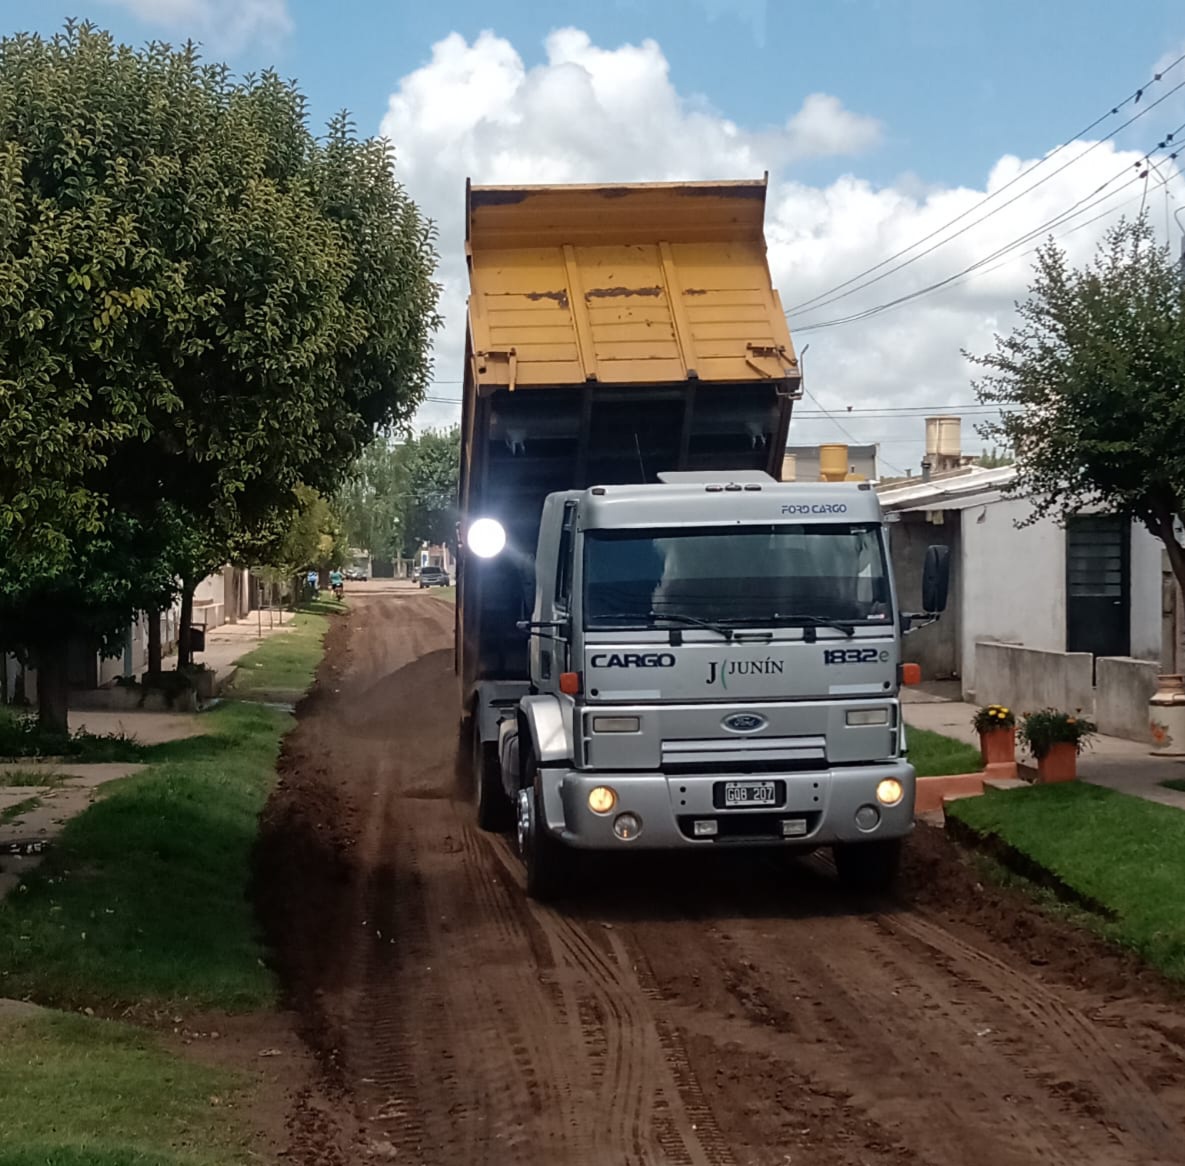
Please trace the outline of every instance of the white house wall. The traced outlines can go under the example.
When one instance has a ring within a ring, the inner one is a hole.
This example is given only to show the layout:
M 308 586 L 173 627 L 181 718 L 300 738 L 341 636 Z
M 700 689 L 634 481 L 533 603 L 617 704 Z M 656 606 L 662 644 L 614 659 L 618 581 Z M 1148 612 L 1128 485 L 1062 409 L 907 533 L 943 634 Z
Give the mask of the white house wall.
M 1132 527 L 1131 546 L 1131 603 L 1130 622 L 1131 656 L 1138 659 L 1160 662 L 1161 657 L 1162 636 L 1163 574 L 1163 543 L 1150 534 L 1144 524 L 1136 523 Z
M 1016 522 L 1024 520 L 1032 511 L 1027 500 L 1004 500 L 966 508 L 962 516 L 963 545 L 961 659 L 963 691 L 975 692 L 975 643 L 981 639 L 993 639 L 1051 651 L 1065 650 L 1065 532 L 1050 520 L 1017 529 Z

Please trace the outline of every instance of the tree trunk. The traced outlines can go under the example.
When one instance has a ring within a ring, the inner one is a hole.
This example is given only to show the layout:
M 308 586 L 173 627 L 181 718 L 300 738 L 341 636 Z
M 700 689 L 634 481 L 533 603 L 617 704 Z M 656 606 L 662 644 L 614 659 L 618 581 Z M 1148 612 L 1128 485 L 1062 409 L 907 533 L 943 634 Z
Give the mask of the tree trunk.
M 193 658 L 191 629 L 193 620 L 193 612 L 194 584 L 187 578 L 182 581 L 180 617 L 178 632 L 178 648 L 177 669 L 191 666 Z
M 162 667 L 161 614 L 159 609 L 152 609 L 146 613 L 147 625 L 147 674 L 151 677 L 155 678 L 160 676 Z
M 1156 523 L 1152 531 L 1162 542 L 1165 547 L 1171 570 L 1176 581 L 1178 596 L 1185 595 L 1185 548 L 1177 541 L 1174 525 L 1174 516 L 1170 513 L 1161 513 L 1156 515 Z M 1177 641 L 1172 644 L 1173 673 L 1180 672 L 1185 663 L 1182 659 L 1179 637 L 1180 628 L 1178 632 Z
M 44 646 L 37 652 L 37 688 L 39 723 L 42 729 L 52 732 L 68 733 L 69 676 L 68 657 L 68 645 L 64 642 Z

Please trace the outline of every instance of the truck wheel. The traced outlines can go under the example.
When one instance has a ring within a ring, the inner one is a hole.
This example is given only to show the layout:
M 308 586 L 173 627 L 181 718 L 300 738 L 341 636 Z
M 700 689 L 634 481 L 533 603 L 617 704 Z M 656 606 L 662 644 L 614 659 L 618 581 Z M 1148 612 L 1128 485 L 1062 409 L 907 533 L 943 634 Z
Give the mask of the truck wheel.
M 520 854 L 525 864 L 527 894 L 539 902 L 552 902 L 571 887 L 571 854 L 547 829 L 544 823 L 542 789 L 537 772 L 533 784 L 520 790 L 517 811 L 517 835 Z
M 501 785 L 501 774 L 496 743 L 481 741 L 478 719 L 475 715 L 473 723 L 472 777 L 476 818 L 479 828 L 491 832 L 503 832 L 509 829 L 512 823 L 511 805 Z
M 893 886 L 897 877 L 902 849 L 902 839 L 890 839 L 857 843 L 846 843 L 833 845 L 833 855 L 840 883 L 848 890 L 863 893 L 880 893 L 889 891 Z

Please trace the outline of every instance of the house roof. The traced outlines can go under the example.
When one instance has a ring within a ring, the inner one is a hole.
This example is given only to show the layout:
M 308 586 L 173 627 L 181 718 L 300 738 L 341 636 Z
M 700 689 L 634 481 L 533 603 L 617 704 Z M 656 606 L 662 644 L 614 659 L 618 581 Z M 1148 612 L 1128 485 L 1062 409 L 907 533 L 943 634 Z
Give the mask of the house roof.
M 969 467 L 925 481 L 917 480 L 878 488 L 878 495 L 885 511 L 913 511 L 958 510 L 971 506 L 999 500 L 1003 492 L 1016 476 L 1015 465 L 989 469 L 975 466 Z

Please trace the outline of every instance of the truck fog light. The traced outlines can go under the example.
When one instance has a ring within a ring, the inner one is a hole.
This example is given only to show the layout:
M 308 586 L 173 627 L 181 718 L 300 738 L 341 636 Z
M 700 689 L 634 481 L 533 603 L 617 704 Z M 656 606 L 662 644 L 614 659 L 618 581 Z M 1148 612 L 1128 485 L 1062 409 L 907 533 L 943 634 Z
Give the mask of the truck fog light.
M 877 708 L 875 709 L 851 709 L 846 712 L 846 725 L 851 726 L 887 725 L 889 721 L 889 710 L 885 708 Z
M 593 732 L 600 733 L 635 733 L 640 731 L 640 718 L 636 716 L 593 716 L 592 721 Z
M 881 781 L 877 786 L 876 795 L 879 802 L 885 806 L 894 806 L 902 800 L 904 793 L 902 785 L 898 780 L 890 778 Z
M 631 813 L 622 813 L 615 819 L 613 829 L 618 838 L 627 841 L 636 837 L 641 832 L 642 822 L 638 815 Z
M 702 820 L 695 820 L 693 824 L 693 832 L 695 837 L 708 837 L 718 835 L 718 823 L 713 819 L 704 819 Z
M 881 817 L 878 809 L 871 805 L 864 805 L 858 809 L 855 815 L 855 822 L 859 830 L 866 833 L 873 831 L 879 825 Z
M 609 814 L 616 805 L 617 797 L 615 791 L 609 787 L 598 786 L 593 788 L 588 794 L 588 806 L 594 812 L 600 814 Z

